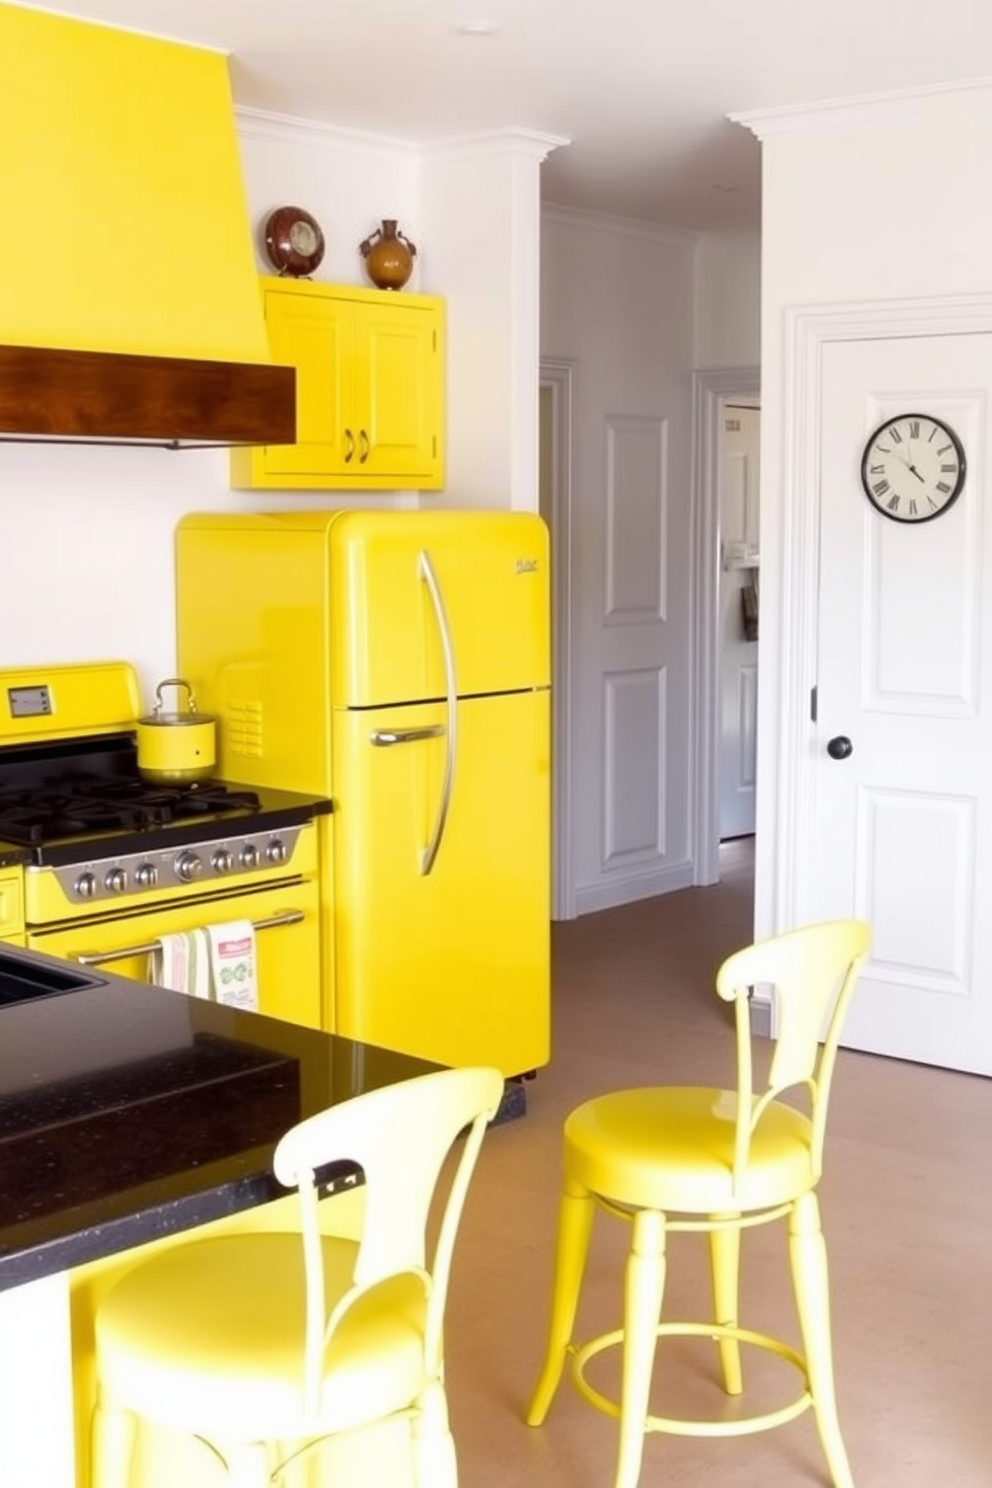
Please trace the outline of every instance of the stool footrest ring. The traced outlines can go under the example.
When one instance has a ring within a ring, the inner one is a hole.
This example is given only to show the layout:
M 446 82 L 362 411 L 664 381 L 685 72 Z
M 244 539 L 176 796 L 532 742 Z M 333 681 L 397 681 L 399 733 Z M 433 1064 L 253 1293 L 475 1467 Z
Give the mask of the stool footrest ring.
M 696 1336 L 718 1341 L 723 1338 L 733 1339 L 774 1353 L 799 1371 L 806 1382 L 806 1388 L 799 1397 L 776 1410 L 732 1420 L 687 1420 L 648 1414 L 644 1423 L 644 1431 L 686 1436 L 729 1437 L 758 1433 L 790 1422 L 812 1406 L 813 1399 L 809 1389 L 806 1361 L 796 1350 L 772 1336 L 731 1325 L 671 1322 L 660 1324 L 656 1330 L 657 1336 Z M 616 1419 L 620 1417 L 620 1406 L 592 1386 L 585 1377 L 585 1368 L 591 1359 L 606 1348 L 623 1345 L 624 1330 L 618 1329 L 598 1336 L 581 1346 L 570 1345 L 572 1376 L 577 1389 L 590 1404 Z

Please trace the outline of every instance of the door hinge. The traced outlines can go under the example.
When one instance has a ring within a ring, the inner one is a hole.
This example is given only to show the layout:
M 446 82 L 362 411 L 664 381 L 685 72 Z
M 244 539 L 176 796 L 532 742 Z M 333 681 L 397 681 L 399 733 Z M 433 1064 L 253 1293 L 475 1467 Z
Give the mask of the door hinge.
M 818 688 L 815 684 L 810 691 L 810 718 L 811 722 L 816 723 L 818 719 Z

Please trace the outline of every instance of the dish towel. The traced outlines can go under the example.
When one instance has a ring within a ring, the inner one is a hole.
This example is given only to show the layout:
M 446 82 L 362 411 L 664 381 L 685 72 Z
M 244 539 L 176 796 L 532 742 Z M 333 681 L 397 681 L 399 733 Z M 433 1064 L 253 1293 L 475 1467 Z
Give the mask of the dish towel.
M 245 919 L 207 926 L 204 932 L 207 941 L 213 996 L 216 1001 L 241 1009 L 256 1011 L 258 1007 L 255 930 L 251 920 Z
M 212 994 L 211 964 L 207 939 L 204 930 L 194 929 L 189 931 L 163 934 L 159 939 L 159 945 L 150 957 L 150 979 L 153 984 L 188 994 L 209 999 Z

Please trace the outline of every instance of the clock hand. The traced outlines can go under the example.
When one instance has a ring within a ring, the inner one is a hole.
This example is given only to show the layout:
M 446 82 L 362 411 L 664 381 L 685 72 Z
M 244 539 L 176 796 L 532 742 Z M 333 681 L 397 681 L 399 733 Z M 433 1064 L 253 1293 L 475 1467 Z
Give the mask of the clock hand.
M 913 464 L 907 462 L 909 471 L 922 483 L 925 483 L 924 477 L 919 473 Z

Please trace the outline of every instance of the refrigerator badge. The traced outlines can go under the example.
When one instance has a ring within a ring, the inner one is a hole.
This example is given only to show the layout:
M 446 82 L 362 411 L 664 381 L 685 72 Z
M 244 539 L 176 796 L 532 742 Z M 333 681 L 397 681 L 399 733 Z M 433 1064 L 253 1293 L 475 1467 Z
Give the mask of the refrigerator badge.
M 515 571 L 518 575 L 526 573 L 534 573 L 538 571 L 539 564 L 537 558 L 525 558 L 521 557 L 516 560 L 515 567 Z

